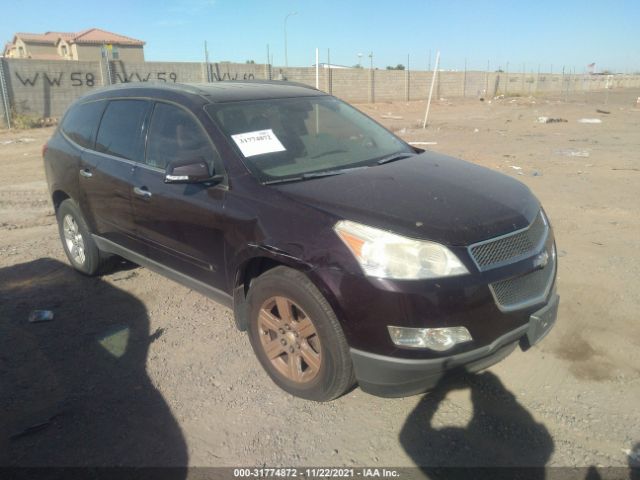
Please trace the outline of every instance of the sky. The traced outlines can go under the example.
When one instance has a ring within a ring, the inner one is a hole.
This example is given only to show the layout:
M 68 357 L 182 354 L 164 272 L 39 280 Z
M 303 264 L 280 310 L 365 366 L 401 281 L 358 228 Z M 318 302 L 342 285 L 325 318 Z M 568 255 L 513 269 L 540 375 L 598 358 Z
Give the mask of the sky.
M 225 61 L 266 63 L 268 46 L 275 65 L 285 65 L 284 28 L 285 18 L 289 13 L 287 24 L 288 66 L 309 66 L 315 63 L 315 49 L 319 48 L 321 62 L 326 62 L 328 48 L 332 63 L 351 66 L 360 62 L 369 67 L 372 52 L 374 67 L 402 64 L 416 70 L 424 70 L 435 63 L 436 50 L 441 52 L 441 69 L 468 70 L 501 69 L 552 72 L 570 71 L 583 72 L 588 64 L 595 62 L 598 71 L 640 72 L 640 1 L 636 0 L 539 0 L 483 1 L 441 0 L 320 0 L 314 2 L 299 0 L 112 0 L 106 1 L 73 0 L 55 2 L 48 0 L 1 0 L 0 39 L 9 42 L 15 32 L 76 31 L 97 27 L 146 41 L 145 58 L 150 61 L 204 61 L 204 40 L 208 43 L 210 61 Z

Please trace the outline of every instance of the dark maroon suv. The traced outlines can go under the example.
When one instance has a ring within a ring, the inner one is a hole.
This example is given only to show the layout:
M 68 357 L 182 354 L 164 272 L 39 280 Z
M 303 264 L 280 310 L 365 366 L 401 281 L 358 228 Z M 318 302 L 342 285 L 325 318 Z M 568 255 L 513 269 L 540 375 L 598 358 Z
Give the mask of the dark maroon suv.
M 46 173 L 64 248 L 73 267 L 89 276 L 103 272 L 109 258 L 119 256 L 156 271 L 233 308 L 238 329 L 247 331 L 256 355 L 272 379 L 287 392 L 309 399 L 330 401 L 358 382 L 363 390 L 383 396 L 402 396 L 429 390 L 449 369 L 476 371 L 502 359 L 519 344 L 524 350 L 544 337 L 555 321 L 558 305 L 555 283 L 557 264 L 552 228 L 538 201 L 526 186 L 504 175 L 460 160 L 415 149 L 368 117 L 338 99 L 303 85 L 280 82 L 223 82 L 204 85 L 124 85 L 95 92 L 73 103 L 44 151 Z

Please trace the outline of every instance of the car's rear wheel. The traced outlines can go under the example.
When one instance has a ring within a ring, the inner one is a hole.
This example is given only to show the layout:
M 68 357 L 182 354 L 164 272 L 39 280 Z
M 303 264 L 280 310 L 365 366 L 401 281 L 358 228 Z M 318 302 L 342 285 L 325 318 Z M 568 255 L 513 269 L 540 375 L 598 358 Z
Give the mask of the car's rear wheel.
M 353 369 L 346 339 L 335 314 L 326 300 L 309 279 L 302 273 L 286 267 L 277 267 L 259 276 L 251 284 L 247 298 L 249 317 L 249 335 L 252 346 L 261 364 L 276 384 L 293 395 L 317 401 L 328 401 L 340 396 L 355 383 Z
M 56 212 L 60 236 L 66 254 L 72 266 L 81 273 L 88 275 L 95 275 L 99 273 L 104 263 L 104 259 L 91 236 L 87 225 L 77 205 L 72 200 L 68 199 L 61 203 Z

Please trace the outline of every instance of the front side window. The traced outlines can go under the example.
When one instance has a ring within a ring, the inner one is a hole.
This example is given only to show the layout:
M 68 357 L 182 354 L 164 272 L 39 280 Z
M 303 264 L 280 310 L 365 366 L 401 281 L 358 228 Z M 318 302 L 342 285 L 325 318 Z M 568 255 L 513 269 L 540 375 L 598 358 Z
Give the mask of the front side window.
M 142 100 L 115 100 L 109 102 L 100 124 L 96 142 L 96 150 L 104 153 L 134 161 L 142 161 L 143 157 L 144 147 L 142 132 L 144 121 L 150 106 L 149 102 Z
M 156 103 L 152 117 L 147 141 L 146 164 L 164 170 L 170 161 L 202 161 L 209 165 L 211 173 L 217 164 L 218 154 L 213 148 L 206 133 L 196 119 L 184 109 L 173 105 L 162 103 Z
M 213 104 L 207 105 L 206 110 L 241 153 L 248 168 L 262 181 L 294 180 L 306 175 L 345 170 L 352 168 L 375 165 L 377 161 L 395 154 L 414 154 L 407 144 L 365 115 L 336 98 L 328 96 L 313 96 Z
M 65 135 L 80 146 L 86 148 L 93 148 L 96 131 L 106 103 L 105 101 L 96 101 L 77 105 L 71 108 L 64 118 L 61 128 Z

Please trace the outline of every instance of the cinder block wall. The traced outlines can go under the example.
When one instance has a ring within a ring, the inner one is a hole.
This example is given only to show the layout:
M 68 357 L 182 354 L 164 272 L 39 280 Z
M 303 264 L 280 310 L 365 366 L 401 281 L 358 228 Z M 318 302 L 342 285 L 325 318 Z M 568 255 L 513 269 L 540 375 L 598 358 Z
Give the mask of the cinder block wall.
M 121 61 L 104 62 L 42 61 L 26 59 L 4 59 L 5 73 L 11 106 L 16 112 L 41 117 L 59 118 L 71 102 L 96 88 L 114 83 L 147 81 L 197 83 L 222 80 L 285 79 L 313 86 L 317 85 L 315 67 L 278 67 L 261 64 L 215 63 L 157 62 L 128 63 Z M 434 98 L 491 96 L 496 95 L 540 95 L 602 90 L 606 88 L 640 87 L 640 75 L 602 76 L 536 73 L 490 72 L 440 72 L 435 75 Z M 356 69 L 319 69 L 319 88 L 336 96 L 352 102 L 382 102 L 427 99 L 434 72 Z M 0 109 L 0 125 L 4 125 L 4 117 Z
M 159 62 L 127 63 L 120 61 L 110 61 L 111 69 L 111 83 L 145 82 L 194 83 L 201 83 L 206 81 L 206 71 L 204 63 L 191 63 Z
M 5 61 L 5 74 L 11 105 L 16 112 L 41 117 L 60 117 L 69 105 L 76 99 L 103 84 L 103 77 L 99 62 L 56 61 L 37 61 L 26 59 L 11 59 Z

